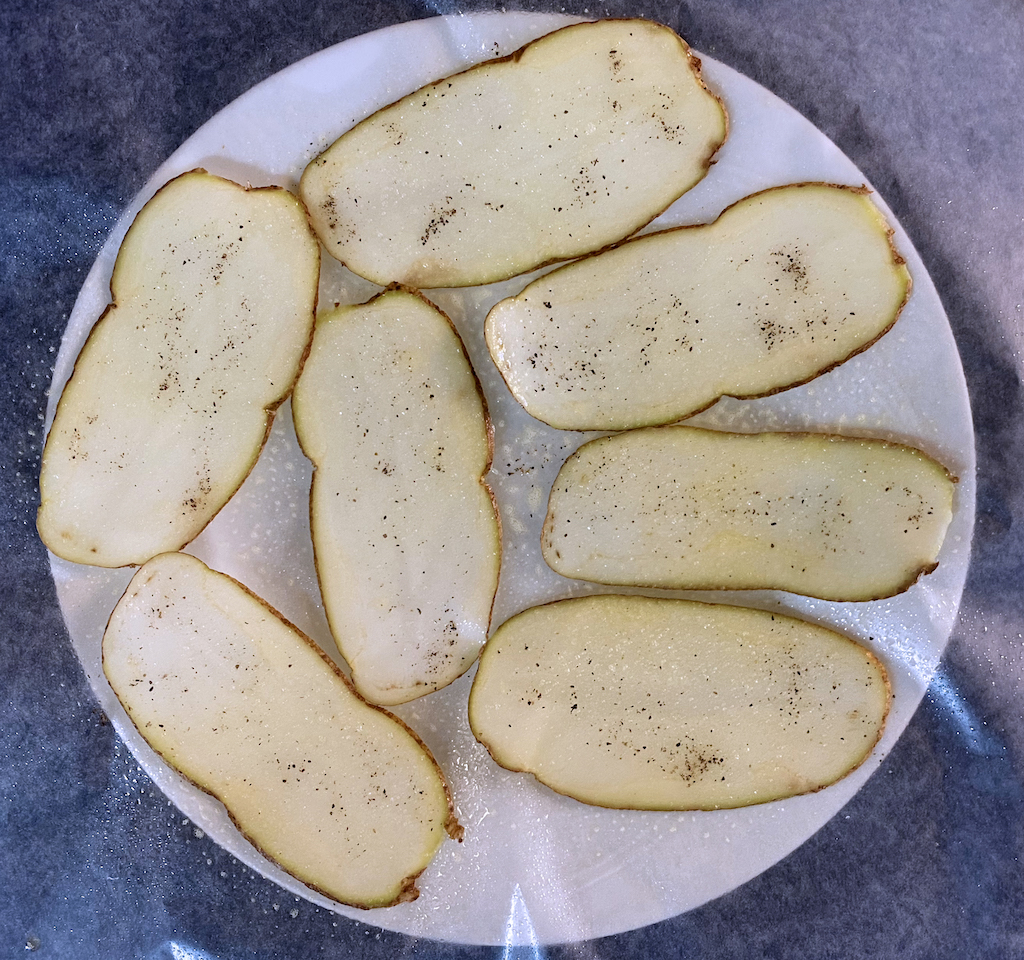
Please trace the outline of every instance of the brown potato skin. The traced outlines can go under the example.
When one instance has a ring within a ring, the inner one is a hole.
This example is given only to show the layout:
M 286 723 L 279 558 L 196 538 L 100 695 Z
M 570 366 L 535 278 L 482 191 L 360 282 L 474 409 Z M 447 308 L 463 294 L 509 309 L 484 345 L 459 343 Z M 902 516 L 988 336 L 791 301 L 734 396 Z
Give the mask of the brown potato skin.
M 458 821 L 449 784 L 433 754 L 418 734 L 401 719 L 380 706 L 365 700 L 356 690 L 347 676 L 316 642 L 244 584 L 227 574 L 214 571 L 229 580 L 262 606 L 265 610 L 292 630 L 297 637 L 318 655 L 331 671 L 354 696 L 367 706 L 386 716 L 411 736 L 424 752 L 435 769 L 443 787 L 448 805 L 448 815 L 444 828 L 449 837 L 461 843 L 464 839 L 465 829 Z M 372 904 L 348 902 L 347 906 L 368 910 L 414 901 L 420 894 L 415 882 L 423 871 L 403 879 L 400 891 L 391 902 Z M 183 780 L 220 802 L 222 798 L 213 790 L 185 775 L 147 741 L 147 746 Z M 237 831 L 265 859 L 284 870 L 240 825 L 226 804 L 225 811 Z M 332 894 L 300 877 L 290 874 L 311 890 L 338 903 Z M 114 691 L 127 716 L 132 720 L 128 708 Z
M 573 578 L 585 582 L 598 583 L 608 587 L 626 586 L 649 590 L 668 589 L 680 590 L 697 589 L 701 591 L 719 592 L 724 595 L 737 591 L 764 590 L 778 590 L 803 595 L 830 602 L 870 602 L 894 597 L 906 592 L 922 578 L 934 572 L 940 564 L 936 561 L 922 565 L 908 573 L 907 577 L 889 591 L 879 594 L 867 594 L 835 596 L 820 596 L 816 594 L 800 594 L 788 587 L 761 583 L 743 583 L 726 586 L 695 586 L 684 584 L 667 587 L 663 584 L 634 580 L 618 582 L 609 580 L 589 580 L 584 577 Z M 853 437 L 836 433 L 809 433 L 797 431 L 771 431 L 773 435 L 797 439 L 803 436 L 813 436 L 831 439 L 869 439 L 884 447 L 910 449 L 932 464 L 947 477 L 954 486 L 960 481 L 945 465 L 925 452 L 907 444 L 867 437 Z M 549 508 L 543 524 L 540 539 L 545 562 L 550 564 L 545 546 L 551 540 L 554 522 Z M 638 428 L 646 430 L 670 430 L 678 424 L 659 424 L 652 427 Z M 693 427 L 687 429 L 716 433 L 725 432 Z M 598 442 L 604 437 L 599 437 L 593 442 Z M 741 434 L 748 437 L 757 434 Z
M 904 298 L 897 306 L 889 323 L 873 339 L 860 345 L 848 354 L 825 365 L 807 377 L 782 384 L 763 392 L 720 394 L 712 398 L 704 405 L 694 408 L 679 408 L 668 421 L 663 417 L 619 422 L 599 427 L 603 431 L 617 431 L 664 425 L 691 417 L 708 410 L 725 397 L 741 400 L 761 399 L 804 385 L 833 370 L 870 348 L 893 328 L 910 298 L 913 285 L 912 276 L 907 272 Z M 732 209 L 759 196 L 781 190 L 805 187 L 824 187 L 843 190 L 857 195 L 868 196 L 873 192 L 865 185 L 854 186 L 823 181 L 803 181 L 796 183 L 769 187 L 743 197 L 726 206 L 713 220 L 701 223 L 680 225 L 638 236 L 634 234 L 600 249 L 563 264 L 529 284 L 509 300 L 522 296 L 535 284 L 541 284 L 560 272 L 602 254 L 622 247 L 638 240 L 711 226 Z M 509 380 L 501 366 L 495 363 L 510 393 L 536 419 L 556 429 L 573 431 L 587 428 L 545 419 L 530 411 L 526 403 Z M 886 234 L 893 261 L 898 267 L 905 267 L 907 262 L 894 244 L 894 228 L 889 227 Z
M 396 282 L 390 284 L 359 306 L 369 306 L 388 293 L 398 291 L 415 297 L 443 317 L 459 344 L 471 375 L 483 412 L 487 442 L 487 461 L 479 480 L 491 503 L 495 519 L 497 539 L 496 549 L 499 557 L 499 583 L 502 552 L 504 544 L 501 514 L 496 496 L 486 477 L 493 463 L 494 451 L 494 426 L 490 414 L 486 397 L 475 368 L 470 359 L 463 340 L 451 318 L 438 306 L 419 290 Z M 296 438 L 303 453 L 313 465 L 314 476 L 307 502 L 311 526 L 313 522 L 313 490 L 317 468 L 308 451 L 303 447 L 301 437 L 297 433 Z M 314 565 L 318 583 L 321 582 L 321 563 L 317 549 L 316 538 L 312 538 Z M 486 631 L 490 634 L 497 589 L 491 598 Z M 466 666 L 464 670 L 449 682 L 454 682 L 475 666 L 475 660 Z M 306 352 L 307 358 L 312 347 L 312 337 Z M 426 690 L 422 695 L 428 695 L 437 690 Z M 378 705 L 378 709 L 386 713 L 386 709 Z M 350 686 L 355 690 L 350 680 L 346 679 Z
M 262 440 L 249 465 L 248 470 L 231 492 L 204 523 L 171 548 L 180 550 L 197 537 L 212 522 L 250 475 L 270 435 L 277 410 L 288 399 L 311 349 L 312 341 L 312 329 L 297 365 L 295 376 L 275 402 L 264 407 L 266 424 Z M 108 286 L 110 301 L 92 327 L 74 362 L 65 387 L 72 382 L 80 359 L 85 356 L 96 333 L 118 303 L 114 290 L 118 274 L 120 253 L 114 263 Z M 274 185 L 258 187 L 239 184 L 233 184 L 244 192 L 283 192 L 293 196 L 304 214 L 311 236 L 316 237 L 305 204 L 297 196 L 283 187 Z M 37 511 L 37 532 L 45 546 L 57 556 L 62 556 L 59 543 L 55 544 L 40 522 L 44 508 L 41 503 Z M 177 181 L 197 174 L 215 177 L 202 167 L 196 167 L 172 178 L 156 190 L 151 200 Z M 312 316 L 316 316 L 319 291 L 315 283 L 312 296 Z M 322 253 L 318 242 L 316 248 L 316 273 L 319 277 Z M 49 443 L 49 433 L 41 457 L 41 470 L 46 461 L 46 447 Z M 121 565 L 125 567 L 136 567 L 150 558 Z M 60 406 L 63 396 L 63 391 L 53 417 L 55 422 L 60 410 Z M 135 223 L 134 219 L 126 234 L 126 239 Z M 141 209 L 135 220 L 141 215 Z
M 685 40 L 666 24 L 647 18 L 608 17 L 597 20 L 585 20 L 559 28 L 530 41 L 508 55 L 479 62 L 453 74 L 443 76 L 380 108 L 345 132 L 342 136 L 359 126 L 370 122 L 408 97 L 414 97 L 442 82 L 497 63 L 518 63 L 528 47 L 550 38 L 566 30 L 574 29 L 586 23 L 609 22 L 627 23 L 636 19 L 664 28 L 675 36 L 680 45 L 699 85 L 718 105 L 722 113 L 723 131 L 721 140 L 701 160 L 701 175 L 691 189 L 705 177 L 716 161 L 716 155 L 729 136 L 730 118 L 724 102 L 705 82 L 702 73 L 702 62 Z M 515 272 L 501 275 L 483 275 L 455 284 L 420 284 L 421 288 L 428 289 L 433 286 L 464 287 L 494 283 L 569 260 L 574 261 L 583 257 L 596 255 L 614 247 L 638 233 L 660 216 L 687 191 L 682 192 L 642 222 L 634 226 L 624 237 L 606 244 L 587 253 L 569 258 L 557 256 L 533 263 Z M 307 164 L 307 168 L 324 163 L 322 157 L 339 137 Z M 366 278 L 385 286 L 396 281 L 386 277 Z M 324 243 L 325 248 L 333 256 L 329 244 Z
M 497 765 L 511 772 L 529 775 L 544 787 L 554 793 L 585 805 L 604 809 L 667 812 L 709 811 L 727 809 L 737 809 L 764 804 L 791 797 L 817 793 L 841 781 L 861 767 L 868 759 L 882 738 L 892 705 L 892 687 L 889 674 L 881 660 L 871 651 L 858 641 L 832 626 L 826 628 L 861 648 L 870 663 L 876 666 L 883 679 L 885 691 L 885 708 L 875 739 L 865 750 L 861 759 L 852 767 L 835 779 L 799 794 L 787 794 L 776 797 L 768 797 L 752 802 L 738 802 L 734 804 L 701 805 L 685 807 L 673 806 L 632 806 L 601 803 L 590 800 L 582 800 L 549 784 L 539 775 L 523 766 L 517 766 L 502 759 L 499 753 L 473 723 L 473 690 L 470 695 L 469 714 L 470 728 L 478 742 L 482 744 Z M 542 608 L 555 606 L 566 600 L 557 599 L 537 606 Z M 710 608 L 716 605 L 702 601 L 685 601 L 693 604 Z M 643 595 L 622 595 L 598 593 L 591 596 L 634 597 Z M 491 643 L 490 640 L 481 655 L 481 665 Z M 789 614 L 780 614 L 790 619 L 799 619 Z

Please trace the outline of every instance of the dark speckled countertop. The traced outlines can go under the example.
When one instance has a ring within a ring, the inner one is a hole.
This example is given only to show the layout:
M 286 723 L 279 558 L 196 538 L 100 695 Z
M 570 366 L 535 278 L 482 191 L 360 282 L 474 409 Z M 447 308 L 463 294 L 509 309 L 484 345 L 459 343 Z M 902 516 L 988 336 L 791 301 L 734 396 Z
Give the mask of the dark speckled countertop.
M 534 948 L 469 947 L 416 940 L 335 915 L 287 893 L 235 861 L 172 807 L 122 745 L 92 696 L 68 638 L 34 519 L 47 387 L 61 335 L 81 283 L 118 215 L 166 157 L 200 125 L 254 84 L 318 49 L 396 22 L 494 7 L 481 3 L 302 0 L 7 0 L 0 9 L 0 302 L 2 306 L 0 453 L 0 958 L 207 960 L 361 957 L 740 958 L 869 960 L 1004 960 L 1024 956 L 1024 411 L 1021 383 L 1024 328 L 1024 6 L 1010 0 L 857 0 L 706 0 L 524 4 L 522 8 L 594 15 L 645 15 L 672 25 L 696 47 L 758 81 L 812 120 L 866 173 L 907 230 L 937 285 L 961 353 L 973 408 L 979 468 L 978 516 L 966 593 L 939 676 L 896 747 L 855 798 L 808 842 L 761 876 L 698 909 L 635 931 L 591 942 Z

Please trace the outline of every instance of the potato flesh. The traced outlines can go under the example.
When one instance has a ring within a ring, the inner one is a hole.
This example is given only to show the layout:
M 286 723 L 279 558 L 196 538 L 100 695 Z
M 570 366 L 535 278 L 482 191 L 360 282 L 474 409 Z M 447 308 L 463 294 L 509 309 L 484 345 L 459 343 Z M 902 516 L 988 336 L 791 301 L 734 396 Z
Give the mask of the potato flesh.
M 142 210 L 123 241 L 110 282 L 114 302 L 91 332 L 62 396 L 43 456 L 38 531 L 55 554 L 75 562 L 112 567 L 141 563 L 160 552 L 177 549 L 195 537 L 241 484 L 260 452 L 274 408 L 289 392 L 311 335 L 319 269 L 319 249 L 297 198 L 280 189 L 248 190 L 197 170 L 169 182 Z
M 414 879 L 431 859 L 454 820 L 442 775 L 428 752 L 401 722 L 361 700 L 317 647 L 236 582 L 184 554 L 164 554 L 139 569 L 113 613 L 103 639 L 103 664 L 108 680 L 136 727 L 153 749 L 182 774 L 223 802 L 236 825 L 259 850 L 302 882 L 336 900 L 365 908 L 415 898 Z
M 398 704 L 433 691 L 457 678 L 474 663 L 487 634 L 500 561 L 500 533 L 492 499 L 483 479 L 491 461 L 490 436 L 482 396 L 458 335 L 444 315 L 420 297 L 398 290 L 385 293 L 364 305 L 345 307 L 319 317 L 311 353 L 295 391 L 293 406 L 299 442 L 316 467 L 311 496 L 311 525 L 322 595 L 331 628 L 361 694 L 375 703 Z
M 554 790 L 587 803 L 616 808 L 665 810 L 711 809 L 759 803 L 813 791 L 837 781 L 863 762 L 880 736 L 890 699 L 884 668 L 869 651 L 830 630 L 777 614 L 735 607 L 639 597 L 598 596 L 563 601 L 528 610 L 500 626 L 484 650 L 470 698 L 470 725 L 501 766 L 531 773 Z
M 542 537 L 543 556 L 552 568 L 566 576 L 611 584 L 688 589 L 779 589 L 835 601 L 870 600 L 899 593 L 933 568 L 952 514 L 953 481 L 943 467 L 916 449 L 882 441 L 811 434 L 728 434 L 681 425 L 632 431 L 586 443 L 566 462 L 553 485 Z
M 492 309 L 485 324 L 489 350 L 513 394 L 532 416 L 564 430 L 611 430 L 666 423 L 689 416 L 725 395 L 744 397 L 765 395 L 811 379 L 870 345 L 895 322 L 910 288 L 907 268 L 890 243 L 888 225 L 863 191 L 822 184 L 803 184 L 768 190 L 738 202 L 710 224 L 650 234 L 543 276 Z
M 417 91 L 358 124 L 307 167 L 299 189 L 326 249 L 358 274 L 384 285 L 394 281 L 421 288 L 488 283 L 603 247 L 639 229 L 703 177 L 727 130 L 721 103 L 705 89 L 687 46 L 669 28 L 636 19 L 572 25 L 531 43 L 510 58 L 488 62 Z

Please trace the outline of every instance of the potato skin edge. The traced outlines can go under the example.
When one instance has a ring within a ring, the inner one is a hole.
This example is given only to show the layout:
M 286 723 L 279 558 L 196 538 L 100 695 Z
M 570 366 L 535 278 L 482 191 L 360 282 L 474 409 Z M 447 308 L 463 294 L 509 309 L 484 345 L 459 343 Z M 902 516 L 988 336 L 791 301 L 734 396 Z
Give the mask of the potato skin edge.
M 500 511 L 495 493 L 485 479 L 492 466 L 494 451 L 494 430 L 485 395 L 464 343 L 450 317 L 419 290 L 397 283 L 392 283 L 363 303 L 346 305 L 337 308 L 369 306 L 385 295 L 394 292 L 400 292 L 415 297 L 442 316 L 457 339 L 472 376 L 476 391 L 482 406 L 488 445 L 488 456 L 485 469 L 481 474 L 479 482 L 486 492 L 491 503 L 495 518 L 497 539 L 496 547 L 499 559 L 498 583 L 500 583 L 502 549 L 504 543 Z M 479 654 L 456 676 L 442 685 L 431 687 L 404 700 L 388 705 L 395 706 L 415 700 L 445 688 L 469 672 L 479 659 Z M 300 449 L 313 466 L 313 473 L 308 500 L 311 527 L 313 519 L 313 497 L 318 467 L 303 445 L 301 436 L 296 429 L 296 436 Z M 317 576 L 318 588 L 320 583 L 320 562 L 315 539 L 311 538 L 313 547 L 314 567 Z M 492 595 L 485 633 L 490 633 L 497 590 Z M 334 637 L 339 636 L 329 618 L 328 624 Z M 339 651 L 344 658 L 341 643 L 336 639 Z M 309 350 L 313 346 L 311 337 Z
M 529 46 L 548 39 L 564 31 L 584 27 L 588 24 L 611 22 L 623 23 L 638 22 L 664 29 L 673 35 L 681 45 L 686 59 L 699 86 L 717 103 L 722 115 L 722 130 L 720 139 L 705 157 L 700 159 L 701 172 L 690 186 L 625 236 L 586 253 L 565 257 L 555 257 L 523 267 L 515 272 L 480 276 L 457 283 L 420 283 L 420 289 L 458 289 L 501 282 L 558 263 L 571 262 L 606 251 L 629 239 L 660 216 L 677 200 L 691 190 L 707 176 L 715 162 L 715 157 L 728 138 L 730 121 L 723 99 L 707 86 L 702 75 L 700 58 L 694 54 L 686 41 L 670 27 L 657 21 L 643 18 L 610 17 L 593 20 L 584 20 L 561 27 L 533 39 L 507 55 L 478 62 L 455 73 L 443 76 L 420 87 L 379 108 L 341 134 L 307 164 L 300 179 L 298 195 L 304 199 L 303 184 L 307 170 L 324 162 L 322 158 L 343 137 L 359 126 L 374 120 L 381 114 L 408 98 L 417 96 L 440 83 L 484 67 L 501 63 L 518 63 Z M 340 258 L 335 258 L 358 276 L 385 287 L 395 283 L 393 278 L 379 274 L 359 273 Z M 324 243 L 324 247 L 330 256 L 335 257 L 329 245 Z
M 50 433 L 59 413 L 65 391 L 75 375 L 79 361 L 83 357 L 101 324 L 119 304 L 114 289 L 122 249 L 136 223 L 150 201 L 176 181 L 195 175 L 211 177 L 241 190 L 245 193 L 263 191 L 284 193 L 294 201 L 303 214 L 315 250 L 316 260 L 313 272 L 311 314 L 312 320 L 305 348 L 297 363 L 295 375 L 277 399 L 264 406 L 265 426 L 263 438 L 244 476 L 206 521 L 184 540 L 159 550 L 153 556 L 166 552 L 177 552 L 197 538 L 216 517 L 238 491 L 252 472 L 269 438 L 278 409 L 289 398 L 311 348 L 318 302 L 320 269 L 322 256 L 320 243 L 311 225 L 307 208 L 300 197 L 283 187 L 275 185 L 254 187 L 211 174 L 202 167 L 196 167 L 172 178 L 158 188 L 135 217 L 125 234 L 114 263 L 108 285 L 110 301 L 93 324 L 76 358 L 57 404 L 41 455 L 40 473 L 46 461 L 46 449 L 50 441 Z M 37 533 L 43 543 L 53 554 L 71 562 L 111 569 L 140 567 L 152 557 L 121 564 L 92 564 L 66 556 L 54 549 L 44 536 L 40 522 L 43 506 L 41 502 L 36 514 Z
M 332 672 L 356 698 L 367 706 L 388 717 L 408 734 L 424 752 L 437 773 L 447 801 L 448 814 L 443 826 L 449 837 L 462 843 L 465 831 L 457 818 L 449 783 L 433 754 L 417 733 L 400 718 L 362 697 L 348 678 L 318 644 L 268 603 L 239 581 L 227 574 L 214 570 L 193 556 L 208 571 L 230 581 L 288 627 L 328 665 Z M 311 890 L 335 902 L 356 908 L 368 910 L 414 900 L 420 895 L 415 882 L 436 855 L 436 851 L 420 871 L 401 880 L 394 898 L 386 901 L 362 902 L 343 900 L 321 887 L 286 869 L 242 828 L 231 810 L 216 792 L 189 777 L 153 746 L 137 726 L 128 708 L 111 685 L 111 689 L 131 722 L 150 750 L 185 781 L 222 804 L 232 824 L 245 841 L 264 858 Z M 130 582 L 108 619 L 104 635 L 116 611 L 127 597 L 131 586 Z M 101 662 L 106 677 L 106 646 L 101 650 Z
M 556 568 L 548 558 L 545 540 L 550 535 L 552 522 L 550 504 L 541 529 L 541 552 L 545 562 L 554 572 L 571 580 L 608 586 L 631 587 L 650 590 L 694 590 L 719 592 L 724 595 L 741 590 L 773 590 L 830 602 L 870 602 L 895 597 L 907 591 L 923 577 L 935 571 L 939 565 L 938 560 L 924 564 L 908 574 L 907 578 L 891 591 L 880 595 L 848 594 L 841 596 L 826 596 L 800 592 L 786 588 L 761 584 L 732 585 L 727 587 L 694 586 L 686 583 L 662 584 L 635 581 L 591 580 L 584 577 L 571 577 Z M 790 437 L 796 439 L 809 436 L 843 440 L 867 440 L 885 447 L 910 450 L 916 453 L 940 470 L 954 486 L 960 481 L 941 462 L 918 448 L 902 443 L 874 438 L 851 437 L 836 433 L 821 433 L 806 431 L 762 431 L 751 434 L 739 434 L 701 427 L 687 426 L 688 430 L 745 437 L 766 435 Z M 604 443 L 618 434 L 611 434 L 584 443 L 568 457 L 554 480 L 553 489 L 563 468 L 579 451 L 593 444 Z M 674 428 L 678 424 L 658 424 L 642 429 L 655 430 Z
M 830 625 L 824 628 L 858 647 L 882 677 L 885 690 L 885 705 L 875 739 L 865 750 L 862 757 L 842 774 L 832 780 L 805 791 L 761 798 L 754 801 L 729 804 L 681 806 L 652 806 L 619 805 L 585 800 L 551 786 L 541 776 L 530 770 L 509 764 L 500 759 L 491 745 L 479 732 L 473 721 L 473 711 L 475 684 L 470 693 L 468 712 L 470 729 L 477 741 L 483 746 L 497 765 L 510 772 L 529 775 L 544 787 L 559 796 L 564 796 L 584 805 L 604 809 L 652 812 L 702 812 L 758 806 L 780 800 L 817 793 L 841 781 L 861 767 L 868 759 L 883 737 L 892 703 L 892 688 L 889 674 L 880 658 L 862 643 Z M 646 597 L 643 599 L 656 600 L 666 603 L 680 602 L 710 608 L 723 605 L 694 600 L 677 601 L 669 598 Z M 764 610 L 777 618 L 805 623 L 809 622 L 785 613 Z M 565 598 L 544 603 L 520 612 L 551 606 L 566 602 Z M 499 627 L 481 653 L 481 668 L 488 649 L 501 627 Z M 635 598 L 644 595 L 620 595 L 609 593 L 590 596 L 630 597 Z M 514 614 L 506 623 L 521 614 Z
M 893 328 L 909 300 L 914 282 L 906 266 L 906 261 L 894 244 L 894 230 L 885 220 L 880 210 L 876 209 L 879 217 L 886 226 L 887 241 L 895 264 L 905 278 L 904 297 L 897 306 L 889 323 L 869 341 L 862 344 L 844 357 L 831 362 L 806 378 L 782 384 L 763 392 L 719 394 L 697 408 L 681 408 L 668 418 L 660 417 L 646 419 L 620 420 L 610 424 L 591 425 L 547 420 L 531 411 L 520 395 L 509 382 L 502 367 L 495 363 L 504 383 L 516 400 L 531 417 L 556 429 L 574 432 L 594 430 L 619 431 L 664 425 L 687 419 L 709 409 L 726 396 L 739 400 L 761 399 L 804 385 L 831 371 L 871 347 Z M 529 284 L 509 300 L 519 299 L 533 286 L 560 272 L 592 258 L 632 243 L 669 234 L 711 226 L 732 209 L 761 195 L 781 190 L 808 187 L 822 187 L 838 189 L 865 196 L 873 192 L 865 186 L 852 186 L 821 181 L 803 181 L 798 183 L 769 187 L 743 197 L 724 208 L 713 220 L 695 224 L 686 224 L 638 236 L 632 235 L 606 247 L 565 263 Z M 485 317 L 484 328 L 490 351 L 491 314 L 497 305 Z

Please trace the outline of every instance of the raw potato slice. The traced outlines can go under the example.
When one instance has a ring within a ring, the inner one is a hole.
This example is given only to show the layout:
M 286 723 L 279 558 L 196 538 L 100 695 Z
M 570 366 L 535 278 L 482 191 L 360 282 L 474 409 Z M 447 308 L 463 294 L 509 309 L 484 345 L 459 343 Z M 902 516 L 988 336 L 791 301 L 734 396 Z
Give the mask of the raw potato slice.
M 765 611 L 645 597 L 598 596 L 568 600 L 530 609 L 501 625 L 483 652 L 468 707 L 473 732 L 502 767 L 531 773 L 555 791 L 587 803 L 614 808 L 666 810 L 717 809 L 755 804 L 818 790 L 837 781 L 862 763 L 880 737 L 890 700 L 885 670 L 869 651 L 828 629 Z
M 542 535 L 542 549 L 549 566 L 565 576 L 611 584 L 688 589 L 778 589 L 834 601 L 862 601 L 891 596 L 908 589 L 921 575 L 932 571 L 952 515 L 954 480 L 943 467 L 917 449 L 884 441 L 813 434 L 731 434 L 681 425 L 633 431 L 588 442 L 568 459 L 554 482 Z
M 299 189 L 326 249 L 356 273 L 383 285 L 396 281 L 419 288 L 485 284 L 601 248 L 635 232 L 701 179 L 727 133 L 723 106 L 702 84 L 698 62 L 684 42 L 666 27 L 643 20 L 615 20 L 569 26 L 530 43 L 509 57 L 484 63 L 418 90 L 358 124 L 307 166 Z
M 103 664 L 108 680 L 138 730 L 154 750 L 190 780 L 221 801 L 242 833 L 265 855 L 308 886 L 342 903 L 369 908 L 416 899 L 415 879 L 428 864 L 447 833 L 462 838 L 443 776 L 426 747 L 402 722 L 358 697 L 335 665 L 308 639 L 235 581 L 185 554 L 162 554 L 138 570 L 113 613 L 103 638 Z
M 444 315 L 425 299 L 404 290 L 391 290 L 362 305 L 343 307 L 318 318 L 312 350 L 295 390 L 293 408 L 299 442 L 315 466 L 310 510 L 317 569 L 326 612 L 339 648 L 351 666 L 354 684 L 362 695 L 375 703 L 398 704 L 437 690 L 460 676 L 474 663 L 487 635 L 500 564 L 500 532 L 491 493 L 483 480 L 491 461 L 491 434 L 482 395 L 457 333 Z
M 59 403 L 43 454 L 38 529 L 50 551 L 70 561 L 108 567 L 140 564 L 160 552 L 177 549 L 197 536 L 244 480 L 260 453 L 275 409 L 290 391 L 311 337 L 319 272 L 319 248 L 299 200 L 281 188 L 246 189 L 198 170 L 177 177 L 158 191 L 138 215 L 121 245 L 111 279 L 112 302 L 90 333 Z
M 566 430 L 617 430 L 677 421 L 711 405 L 722 396 L 759 397 L 808 381 L 868 347 L 894 324 L 911 289 L 909 272 L 891 243 L 891 230 L 864 190 L 824 184 L 801 184 L 767 190 L 735 203 L 710 224 L 677 228 L 644 236 L 546 275 L 494 307 L 486 319 L 487 347 L 513 394 L 533 417 Z

